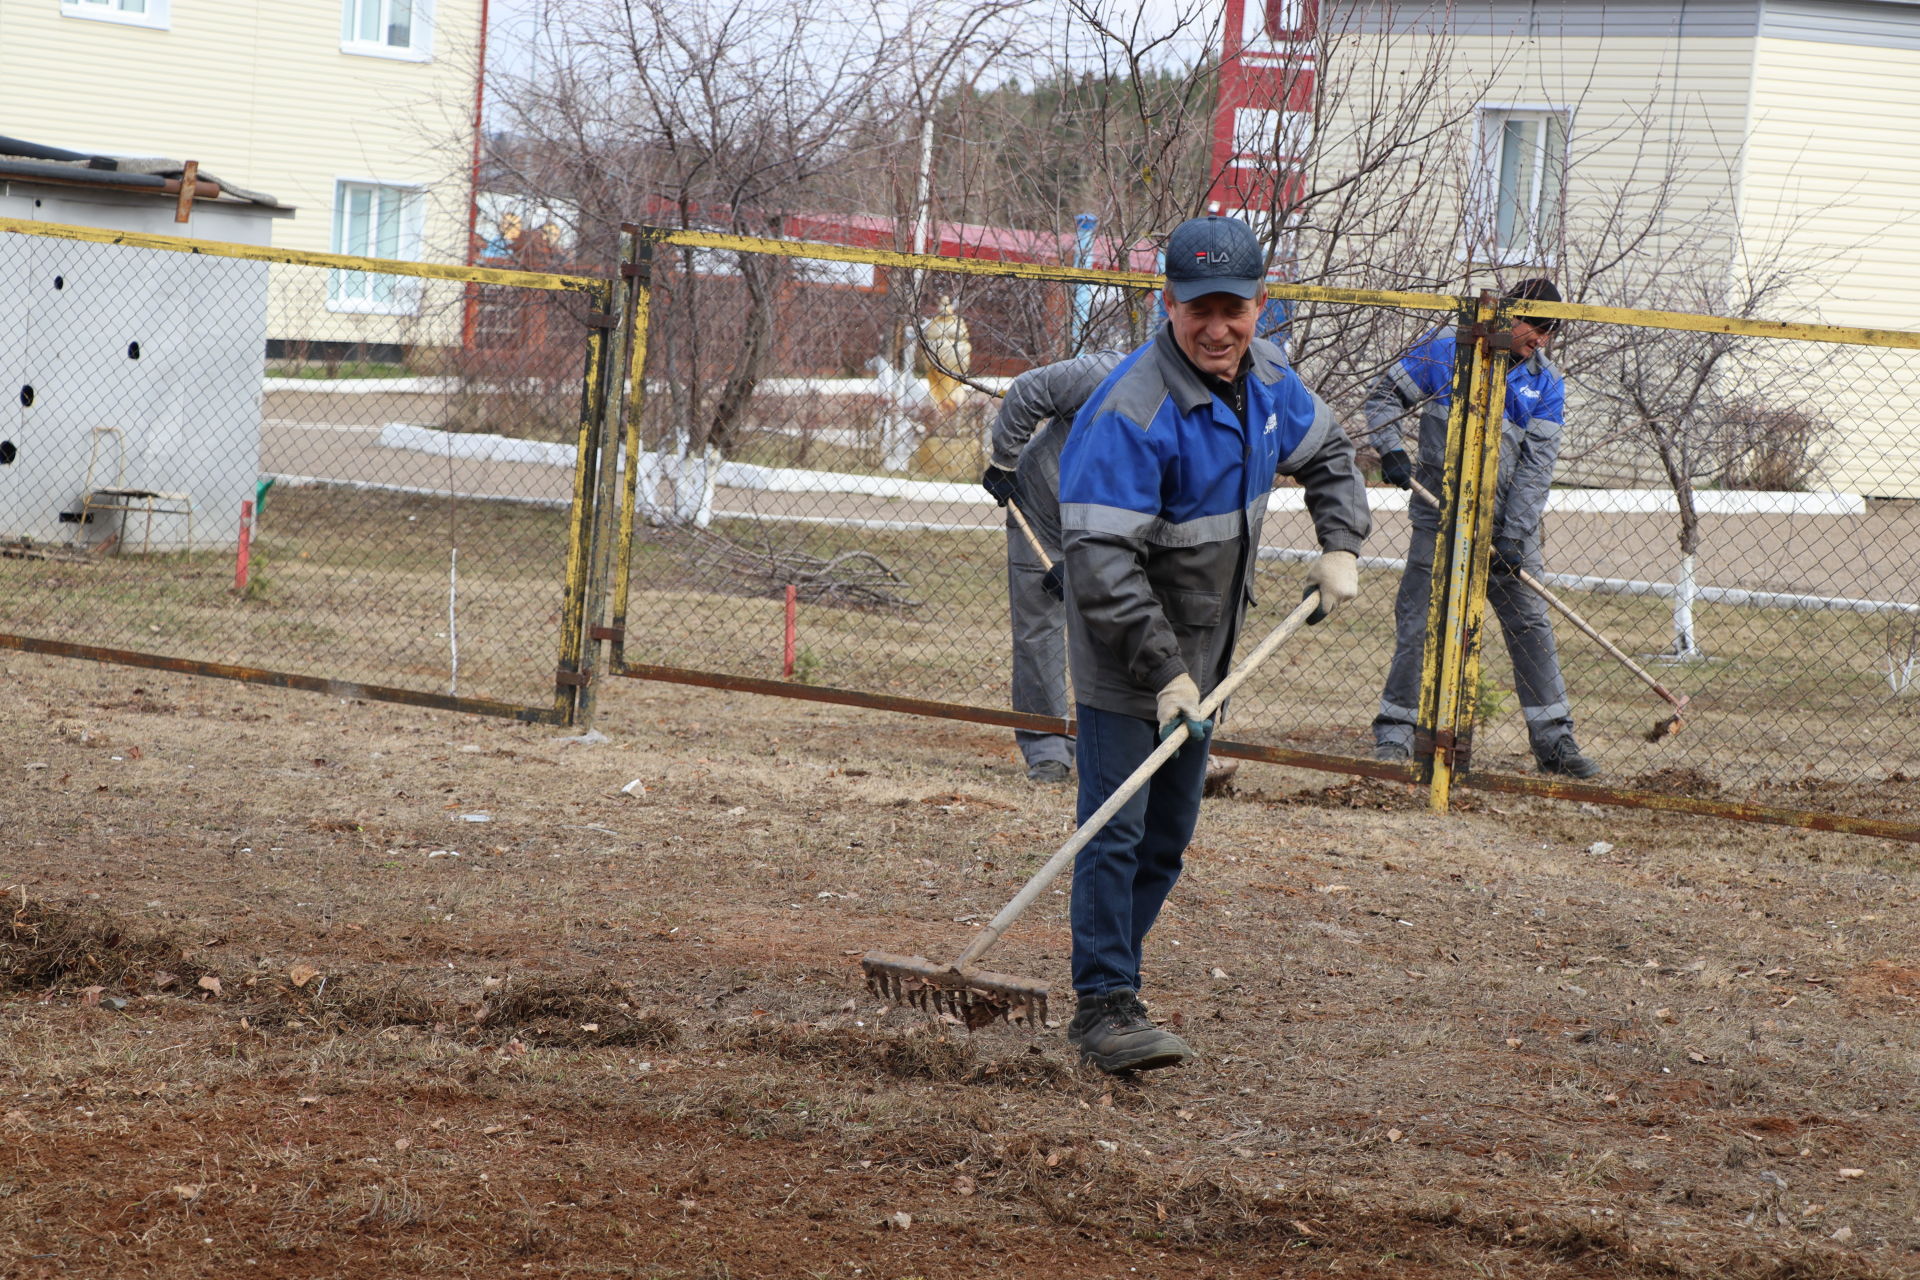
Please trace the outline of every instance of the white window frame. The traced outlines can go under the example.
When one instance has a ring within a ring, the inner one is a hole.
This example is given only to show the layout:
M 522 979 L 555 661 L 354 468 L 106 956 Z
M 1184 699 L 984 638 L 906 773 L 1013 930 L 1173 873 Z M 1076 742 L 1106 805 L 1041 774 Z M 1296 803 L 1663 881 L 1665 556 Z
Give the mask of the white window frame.
M 130 0 L 60 0 L 60 13 L 66 17 L 160 30 L 170 30 L 170 0 L 145 0 L 141 11 L 129 11 L 124 7 Z
M 1473 195 L 1469 212 L 1468 240 L 1462 255 L 1495 265 L 1554 265 L 1558 247 L 1554 224 L 1564 219 L 1572 114 L 1570 110 L 1537 104 L 1482 105 L 1478 110 Z M 1538 125 L 1529 151 L 1509 156 L 1509 123 Z M 1519 222 L 1524 235 L 1508 233 L 1503 244 L 1501 221 L 1507 202 L 1510 172 L 1524 190 L 1514 192 L 1510 227 Z M 1552 154 L 1557 124 L 1558 155 Z
M 363 257 L 380 257 L 414 262 L 420 257 L 425 204 L 425 184 L 385 181 L 361 177 L 337 177 L 335 181 L 330 244 L 333 252 Z M 372 297 L 370 273 L 336 268 L 328 272 L 326 309 L 333 312 L 379 315 L 418 315 L 422 299 L 423 283 L 419 277 L 379 277 L 394 282 L 390 298 Z M 349 199 L 352 192 L 368 190 L 399 202 L 394 253 L 379 253 L 377 226 L 369 231 L 373 244 L 355 245 L 349 239 Z
M 374 12 L 379 27 L 384 31 L 390 25 L 391 9 L 396 0 L 341 0 L 341 53 L 416 62 L 431 62 L 434 30 L 434 0 L 411 0 L 412 8 L 408 45 L 402 46 L 392 45 L 383 40 L 365 40 L 358 34 L 362 19 L 370 9 Z

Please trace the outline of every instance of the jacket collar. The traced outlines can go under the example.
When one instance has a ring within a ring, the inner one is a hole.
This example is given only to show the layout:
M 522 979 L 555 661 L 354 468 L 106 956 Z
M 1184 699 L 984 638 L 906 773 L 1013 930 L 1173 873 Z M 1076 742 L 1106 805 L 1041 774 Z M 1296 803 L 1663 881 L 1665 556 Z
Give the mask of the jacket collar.
M 1154 357 L 1164 385 L 1183 413 L 1191 413 L 1212 403 L 1214 393 L 1208 388 L 1201 375 L 1179 349 L 1173 337 L 1170 325 L 1163 325 L 1154 340 Z
M 1200 373 L 1178 347 L 1168 326 L 1163 325 L 1154 341 L 1154 355 L 1165 386 L 1183 412 L 1191 413 L 1211 403 L 1216 393 L 1210 384 L 1219 382 Z M 1254 338 L 1247 360 L 1242 366 L 1241 378 L 1252 376 L 1269 385 L 1280 382 L 1286 367 L 1276 346 L 1265 339 Z

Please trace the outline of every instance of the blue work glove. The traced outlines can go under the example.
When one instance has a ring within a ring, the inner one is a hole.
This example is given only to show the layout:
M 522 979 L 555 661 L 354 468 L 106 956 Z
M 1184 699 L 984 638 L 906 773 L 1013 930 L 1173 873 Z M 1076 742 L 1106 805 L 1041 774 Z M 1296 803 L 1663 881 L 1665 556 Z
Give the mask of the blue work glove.
M 1209 735 L 1212 728 L 1212 720 L 1202 717 L 1200 710 L 1201 698 L 1196 684 L 1188 674 L 1182 673 L 1167 683 L 1157 694 L 1157 718 L 1160 726 L 1159 739 L 1163 741 L 1183 722 L 1193 738 L 1202 739 Z
M 981 479 L 981 484 L 998 506 L 1005 507 L 1016 491 L 1016 475 L 1013 471 L 990 465 L 985 471 Z
M 1064 601 L 1062 563 L 1057 561 L 1045 570 L 1041 580 L 1042 589 L 1056 602 Z
M 1509 575 L 1515 575 L 1521 571 L 1525 557 L 1525 550 L 1523 540 L 1515 538 L 1494 538 L 1490 560 L 1492 569 L 1497 572 Z
M 1413 475 L 1413 468 L 1408 454 L 1403 450 L 1396 449 L 1382 452 L 1379 457 L 1382 479 L 1386 483 L 1404 490 L 1411 490 Z

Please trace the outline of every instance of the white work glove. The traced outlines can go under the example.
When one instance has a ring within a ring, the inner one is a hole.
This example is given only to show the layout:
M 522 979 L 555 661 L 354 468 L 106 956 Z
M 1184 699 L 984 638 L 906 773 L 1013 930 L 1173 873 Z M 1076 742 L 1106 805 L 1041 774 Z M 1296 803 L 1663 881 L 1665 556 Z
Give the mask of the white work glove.
M 1160 726 L 1159 737 L 1163 741 L 1183 722 L 1188 729 L 1191 737 L 1198 739 L 1206 737 L 1212 729 L 1212 721 L 1202 717 L 1200 709 L 1201 698 L 1196 684 L 1188 674 L 1182 673 L 1167 683 L 1157 694 L 1157 718 Z
M 1318 590 L 1319 602 L 1316 610 L 1307 619 L 1307 625 L 1317 625 L 1338 607 L 1354 599 L 1358 590 L 1358 566 L 1356 553 L 1342 551 L 1329 551 L 1322 554 L 1314 563 L 1307 576 L 1307 587 L 1303 597 Z

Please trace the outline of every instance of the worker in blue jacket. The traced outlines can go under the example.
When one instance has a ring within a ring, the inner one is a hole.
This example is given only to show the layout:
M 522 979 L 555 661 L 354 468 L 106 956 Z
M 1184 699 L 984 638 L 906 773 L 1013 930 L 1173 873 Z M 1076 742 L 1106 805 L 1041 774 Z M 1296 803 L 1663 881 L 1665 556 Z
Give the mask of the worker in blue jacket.
M 1597 776 L 1600 766 L 1579 750 L 1547 605 L 1517 577 L 1522 570 L 1542 574 L 1541 522 L 1564 433 L 1564 379 L 1545 354 L 1559 320 L 1519 316 L 1511 326 L 1512 366 L 1507 374 L 1487 598 L 1500 622 L 1514 670 L 1518 696 L 1534 754 L 1541 771 L 1581 778 Z M 1429 493 L 1440 493 L 1454 373 L 1455 330 L 1450 325 L 1429 333 L 1375 382 L 1363 407 L 1385 480 L 1407 490 L 1415 477 Z M 1435 544 L 1440 515 L 1430 504 L 1416 496 L 1410 507 L 1411 538 L 1396 604 L 1396 646 L 1373 727 L 1376 759 L 1402 762 L 1412 757 Z M 1553 282 L 1538 277 L 1518 283 L 1506 301 L 1561 301 Z M 1403 423 L 1418 420 L 1418 461 L 1411 461 L 1402 442 Z
M 1200 805 L 1211 725 L 1198 708 L 1227 673 L 1251 588 L 1263 519 L 1276 473 L 1298 478 L 1323 551 L 1308 574 L 1308 589 L 1320 592 L 1316 623 L 1357 593 L 1357 553 L 1371 525 L 1353 443 L 1270 343 L 1253 337 L 1265 291 L 1265 252 L 1248 226 L 1234 218 L 1204 217 L 1181 223 L 1166 242 L 1166 326 L 1104 379 L 1077 415 L 1059 464 L 1069 652 L 1077 705 L 1078 815 L 1084 823 L 1179 723 L 1194 736 L 1087 844 L 1076 860 L 1071 901 L 1073 986 L 1079 1003 L 1067 1037 L 1084 1059 L 1109 1072 L 1170 1067 L 1193 1053 L 1184 1040 L 1153 1025 L 1140 998 L 1143 943 L 1179 873 Z

